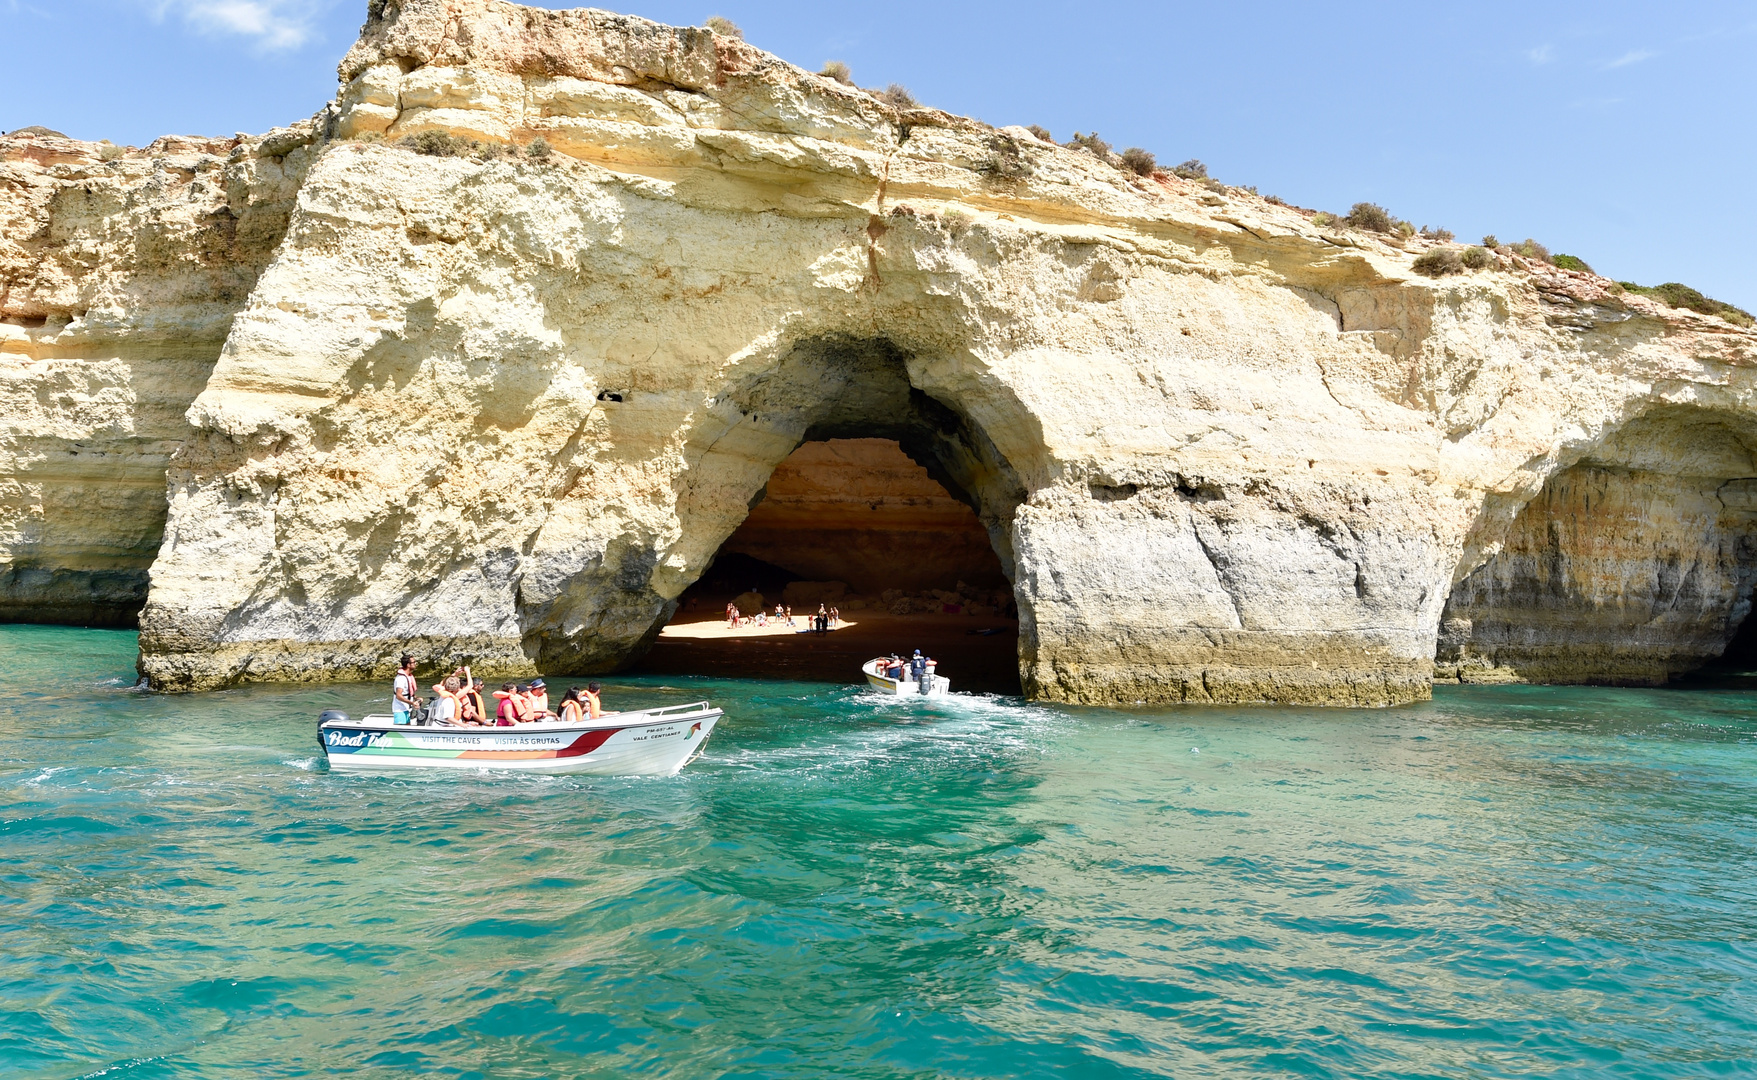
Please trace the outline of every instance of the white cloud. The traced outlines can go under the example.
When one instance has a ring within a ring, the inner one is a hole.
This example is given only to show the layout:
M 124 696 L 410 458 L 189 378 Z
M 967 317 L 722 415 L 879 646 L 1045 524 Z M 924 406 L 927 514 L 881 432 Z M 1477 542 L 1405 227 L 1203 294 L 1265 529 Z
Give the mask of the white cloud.
M 1525 55 L 1530 62 L 1535 65 L 1542 65 L 1550 62 L 1553 57 L 1553 50 L 1550 45 L 1546 44 L 1527 50 Z
M 252 39 L 264 50 L 296 49 L 310 39 L 314 31 L 314 23 L 321 9 L 330 5 L 319 0 L 158 0 L 153 14 L 160 18 L 173 14 L 197 32 L 218 35 L 232 35 Z
M 1603 66 L 1608 70 L 1618 68 L 1638 63 L 1654 56 L 1654 52 L 1646 50 L 1632 50 Z

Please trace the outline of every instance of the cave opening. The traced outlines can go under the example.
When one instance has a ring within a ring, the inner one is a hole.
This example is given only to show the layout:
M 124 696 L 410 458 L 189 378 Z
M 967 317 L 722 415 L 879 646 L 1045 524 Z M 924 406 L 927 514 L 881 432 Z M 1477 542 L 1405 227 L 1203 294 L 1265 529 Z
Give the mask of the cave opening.
M 1757 620 L 1750 620 L 1757 566 L 1757 426 L 1744 416 L 1700 410 L 1658 409 L 1631 421 L 1578 462 L 1552 476 L 1501 532 L 1494 553 L 1455 584 L 1442 615 L 1435 671 L 1439 679 L 1657 686 L 1688 676 L 1692 682 L 1748 671 L 1757 661 Z
M 808 438 L 776 467 L 744 520 L 725 541 L 707 569 L 679 598 L 677 611 L 636 670 L 656 674 L 688 674 L 857 682 L 859 664 L 873 656 L 919 649 L 935 657 L 958 690 L 1018 694 L 1018 611 L 1005 568 L 969 496 L 926 455 L 919 461 L 895 437 Z M 829 633 L 811 632 L 819 607 L 840 615 Z M 742 613 L 738 625 L 729 625 L 728 604 Z
M 798 341 L 775 360 L 717 394 L 680 505 L 684 539 L 674 546 L 675 592 L 633 666 L 633 671 L 860 683 L 859 664 L 870 657 L 920 648 L 935 655 L 956 690 L 1018 693 L 1021 628 L 1012 588 L 1014 515 L 1026 493 L 1010 463 L 971 414 L 967 388 L 949 389 L 931 374 L 956 368 L 956 359 L 911 355 L 886 338 L 827 336 Z M 801 633 L 820 605 L 839 610 L 841 627 L 828 633 Z M 727 627 L 726 605 L 737 601 L 745 616 L 757 615 L 757 595 L 761 594 L 762 625 Z M 775 605 L 792 606 L 795 626 L 774 625 Z

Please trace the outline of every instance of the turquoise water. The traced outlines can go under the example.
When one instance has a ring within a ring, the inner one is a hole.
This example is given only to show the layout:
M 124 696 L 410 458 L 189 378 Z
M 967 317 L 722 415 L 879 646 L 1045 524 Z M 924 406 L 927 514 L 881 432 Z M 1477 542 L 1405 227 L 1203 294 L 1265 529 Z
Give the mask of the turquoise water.
M 0 653 L 12 686 L 0 724 L 0 1077 L 721 1077 L 1681 1077 L 1757 1072 L 1757 724 L 1748 692 L 1443 687 L 1432 704 L 1393 710 L 1074 710 L 985 697 L 928 707 L 820 684 L 640 679 L 610 685 L 616 705 L 712 698 L 728 711 L 702 759 L 675 779 L 333 777 L 320 764 L 313 715 L 328 704 L 362 712 L 379 687 L 261 688 L 182 698 L 132 692 L 132 634 L 0 626 Z

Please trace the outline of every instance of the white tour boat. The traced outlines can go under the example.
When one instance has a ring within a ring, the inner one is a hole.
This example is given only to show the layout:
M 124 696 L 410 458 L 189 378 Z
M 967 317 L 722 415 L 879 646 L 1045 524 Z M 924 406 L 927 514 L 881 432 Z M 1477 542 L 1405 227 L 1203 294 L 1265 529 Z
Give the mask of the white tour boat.
M 598 719 L 579 722 L 541 721 L 509 727 L 394 724 L 390 715 L 371 715 L 355 721 L 337 710 L 323 712 L 317 734 L 332 771 L 377 772 L 416 769 L 488 769 L 561 774 L 674 776 L 699 753 L 723 712 L 704 701 L 693 704 L 603 715 Z
M 883 657 L 870 660 L 861 666 L 870 686 L 883 693 L 899 696 L 923 696 L 932 698 L 945 697 L 949 692 L 950 679 L 934 674 L 935 666 L 931 661 L 927 664 L 922 682 L 918 683 L 909 678 L 909 662 L 904 660 L 903 679 L 893 679 L 885 673 L 891 661 Z

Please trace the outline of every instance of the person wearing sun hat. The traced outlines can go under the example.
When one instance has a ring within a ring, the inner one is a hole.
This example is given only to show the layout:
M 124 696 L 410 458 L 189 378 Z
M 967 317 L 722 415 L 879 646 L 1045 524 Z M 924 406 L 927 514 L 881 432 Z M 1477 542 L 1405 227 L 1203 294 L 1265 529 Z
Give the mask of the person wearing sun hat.
M 543 679 L 537 678 L 531 681 L 526 698 L 529 707 L 528 714 L 528 719 L 532 721 L 551 719 L 555 719 L 555 714 L 549 711 L 546 685 Z

